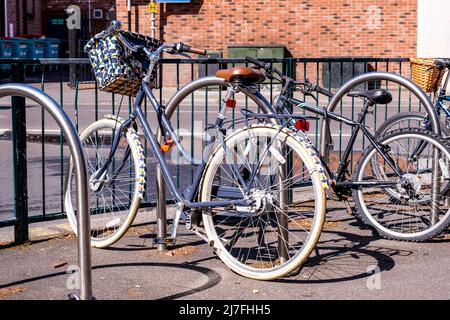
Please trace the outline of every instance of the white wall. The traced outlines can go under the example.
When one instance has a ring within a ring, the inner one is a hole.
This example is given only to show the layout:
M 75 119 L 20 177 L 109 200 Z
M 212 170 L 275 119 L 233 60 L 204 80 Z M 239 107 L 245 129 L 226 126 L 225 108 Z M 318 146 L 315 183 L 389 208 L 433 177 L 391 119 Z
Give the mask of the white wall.
M 450 58 L 450 0 L 418 0 L 418 20 L 417 53 L 417 57 L 446 57 Z

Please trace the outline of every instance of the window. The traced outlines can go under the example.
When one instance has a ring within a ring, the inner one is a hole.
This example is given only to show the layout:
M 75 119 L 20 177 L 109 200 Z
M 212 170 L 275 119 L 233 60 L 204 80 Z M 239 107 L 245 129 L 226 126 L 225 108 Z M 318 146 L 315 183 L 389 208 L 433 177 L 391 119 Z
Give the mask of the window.
M 96 19 L 102 19 L 103 17 L 103 13 L 102 9 L 94 9 L 93 12 L 93 18 Z
M 65 19 L 61 18 L 54 18 L 50 19 L 50 24 L 53 25 L 64 25 L 65 23 Z

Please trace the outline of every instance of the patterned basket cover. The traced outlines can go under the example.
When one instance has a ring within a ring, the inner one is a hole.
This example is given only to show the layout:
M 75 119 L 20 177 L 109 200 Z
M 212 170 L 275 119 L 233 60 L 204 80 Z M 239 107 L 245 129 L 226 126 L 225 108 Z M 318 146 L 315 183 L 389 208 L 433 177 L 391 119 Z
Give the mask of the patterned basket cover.
M 154 51 L 160 44 L 158 40 L 136 33 L 120 30 L 120 35 L 106 31 L 98 34 L 89 40 L 84 49 L 89 58 L 95 74 L 96 79 L 101 90 L 131 96 L 135 96 L 140 88 L 141 80 L 144 75 L 143 67 L 139 61 L 130 58 L 126 48 L 119 40 L 120 36 L 124 37 L 130 42 L 134 44 L 144 45 Z M 156 73 L 154 77 L 156 80 Z

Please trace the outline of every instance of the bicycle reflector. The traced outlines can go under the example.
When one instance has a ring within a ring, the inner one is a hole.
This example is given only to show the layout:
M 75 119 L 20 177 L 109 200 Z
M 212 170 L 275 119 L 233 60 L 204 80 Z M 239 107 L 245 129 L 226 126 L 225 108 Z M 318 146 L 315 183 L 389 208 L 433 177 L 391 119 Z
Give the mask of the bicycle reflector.
M 304 119 L 297 119 L 295 123 L 296 130 L 297 129 L 303 131 L 309 131 L 309 122 Z
M 227 99 L 226 104 L 227 107 L 230 108 L 235 108 L 236 106 L 236 100 L 232 99 Z
M 162 152 L 166 153 L 167 152 L 168 152 L 174 143 L 175 142 L 171 139 L 170 139 L 165 143 L 161 143 L 160 145 Z

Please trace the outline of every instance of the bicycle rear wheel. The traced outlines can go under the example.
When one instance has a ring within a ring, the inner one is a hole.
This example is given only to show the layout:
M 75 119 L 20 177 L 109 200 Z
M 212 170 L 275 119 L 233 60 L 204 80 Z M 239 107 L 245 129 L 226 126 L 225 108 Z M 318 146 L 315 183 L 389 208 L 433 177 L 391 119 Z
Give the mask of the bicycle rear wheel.
M 400 175 L 395 172 L 377 150 L 372 146 L 366 149 L 358 163 L 353 181 L 358 182 L 391 182 L 393 186 L 375 187 L 360 187 L 353 190 L 353 196 L 358 214 L 364 222 L 371 226 L 381 235 L 390 239 L 413 241 L 423 241 L 431 238 L 442 232 L 450 224 L 450 207 L 448 195 L 439 189 L 435 196 L 435 200 L 431 197 L 432 184 L 435 178 L 441 183 L 449 180 L 450 147 L 446 140 L 425 130 L 412 128 L 392 131 L 379 138 L 379 143 L 385 147 L 385 151 L 395 163 Z M 418 144 L 424 144 L 425 148 L 418 157 L 411 158 L 411 154 Z M 433 150 L 437 150 L 439 155 L 438 160 L 437 172 L 433 172 Z
M 380 126 L 376 133 L 376 138 L 380 137 L 386 134 L 391 131 L 403 129 L 414 128 L 419 128 L 431 132 L 430 123 L 425 123 L 426 119 L 426 115 L 420 112 L 416 111 L 412 111 L 410 112 L 406 112 L 400 113 L 392 117 Z M 450 180 L 442 180 L 441 183 L 441 191 L 443 194 L 448 192 L 450 189 Z M 449 131 L 445 123 L 441 123 L 441 131 L 443 137 L 449 137 Z M 375 158 L 372 159 L 373 162 L 372 167 L 374 172 L 377 176 L 381 177 L 378 167 L 375 162 Z M 418 149 L 422 149 L 424 146 L 419 146 Z M 417 150 L 416 150 L 416 152 L 422 152 Z
M 293 131 L 286 129 L 279 133 L 278 127 L 259 125 L 240 130 L 228 138 L 225 143 L 217 148 L 209 160 L 201 184 L 200 201 L 212 201 L 236 199 L 246 199 L 253 200 L 254 204 L 250 206 L 240 206 L 205 209 L 203 213 L 203 221 L 210 243 L 221 260 L 235 272 L 246 277 L 261 280 L 270 280 L 287 275 L 305 262 L 319 239 L 325 218 L 325 203 L 326 199 L 322 177 L 312 156 L 312 150 L 307 148 Z M 245 190 L 245 186 L 253 178 L 253 186 Z

